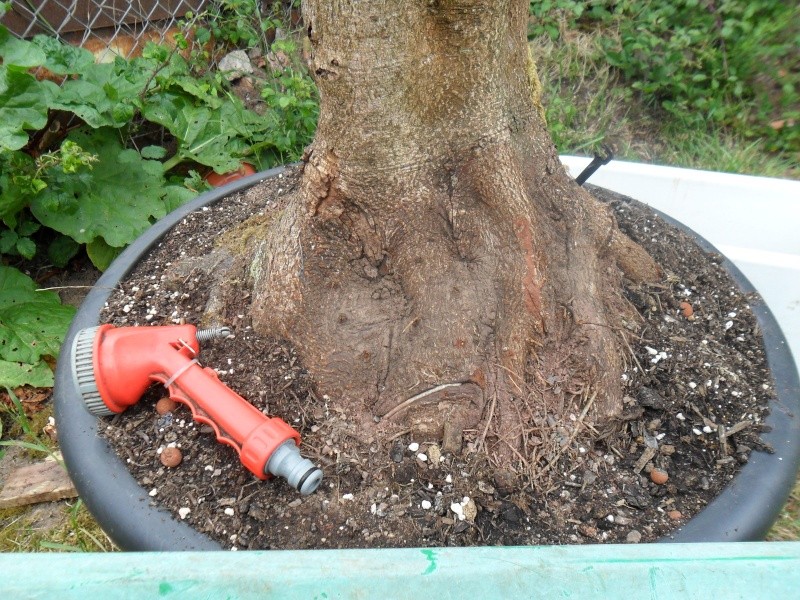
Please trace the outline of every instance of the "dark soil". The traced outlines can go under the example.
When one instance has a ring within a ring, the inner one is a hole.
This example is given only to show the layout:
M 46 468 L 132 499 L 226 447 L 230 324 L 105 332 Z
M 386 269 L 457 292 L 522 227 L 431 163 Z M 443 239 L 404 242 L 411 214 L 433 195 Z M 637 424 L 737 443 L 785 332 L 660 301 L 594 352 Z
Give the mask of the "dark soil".
M 231 448 L 217 443 L 210 428 L 193 422 L 185 406 L 159 417 L 153 405 L 165 392 L 154 387 L 133 409 L 108 420 L 104 434 L 152 499 L 228 548 L 259 549 L 554 544 L 651 541 L 670 534 L 718 494 L 754 450 L 768 450 L 757 440 L 773 388 L 750 303 L 720 266 L 720 257 L 706 254 L 684 234 L 667 225 L 644 206 L 596 188 L 592 192 L 613 206 L 622 229 L 647 249 L 669 274 L 662 285 L 626 289 L 627 298 L 641 311 L 641 330 L 626 336 L 632 352 L 625 378 L 627 393 L 624 418 L 612 435 L 603 435 L 582 417 L 581 406 L 571 406 L 566 415 L 542 414 L 529 424 L 526 444 L 531 454 L 508 468 L 493 467 L 480 445 L 483 428 L 465 432 L 461 453 L 442 453 L 440 439 L 412 439 L 410 433 L 390 424 L 378 425 L 379 436 L 357 424 L 334 399 L 316 395 L 312 381 L 289 345 L 258 336 L 249 325 L 246 294 L 226 324 L 234 330 L 233 338 L 206 344 L 201 357 L 232 388 L 268 414 L 281 417 L 303 434 L 302 454 L 321 465 L 326 476 L 316 493 L 302 498 L 282 481 L 259 481 L 246 471 Z M 290 172 L 193 214 L 173 230 L 110 299 L 103 320 L 119 326 L 200 323 L 210 280 L 200 271 L 174 267 L 181 260 L 208 255 L 221 231 L 256 213 L 274 211 L 296 186 L 295 173 Z M 163 467 L 158 456 L 167 445 L 178 445 L 184 461 L 176 468 Z M 655 484 L 650 474 L 655 467 L 668 475 L 667 483 Z M 547 384 L 557 388 L 562 382 L 552 377 Z

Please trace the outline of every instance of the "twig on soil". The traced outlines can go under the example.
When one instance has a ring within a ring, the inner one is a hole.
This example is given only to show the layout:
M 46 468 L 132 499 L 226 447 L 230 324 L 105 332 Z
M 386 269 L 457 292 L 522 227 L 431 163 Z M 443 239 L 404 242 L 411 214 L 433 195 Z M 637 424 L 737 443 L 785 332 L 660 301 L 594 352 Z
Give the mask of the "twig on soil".
M 705 426 L 715 429 L 717 428 L 717 423 L 703 415 L 695 403 L 690 403 L 691 408 L 702 420 Z
M 69 286 L 58 286 L 42 288 L 38 288 L 34 291 L 52 291 L 56 290 L 77 289 L 91 289 L 99 286 L 85 285 L 71 285 Z M 104 286 L 99 289 L 113 290 L 116 288 Z
M 597 391 L 595 391 L 587 402 L 578 418 L 574 428 L 567 441 L 559 450 L 556 454 L 535 477 L 536 481 L 539 479 L 545 474 L 556 464 L 565 450 L 565 449 L 569 447 L 577 436 L 581 426 L 597 395 Z
M 726 438 L 731 436 L 745 429 L 753 424 L 753 421 L 749 420 L 745 420 L 739 422 L 727 429 L 725 436 Z
M 390 437 L 387 441 L 390 442 L 395 440 L 409 433 L 411 433 L 412 430 L 409 428 L 402 430 Z
M 421 399 L 444 389 L 452 387 L 457 387 L 463 385 L 462 381 L 455 383 L 450 383 L 437 386 L 414 396 L 402 402 L 386 413 L 383 417 L 385 419 L 389 419 L 400 411 L 405 409 L 415 402 Z
M 638 367 L 641 374 L 643 375 L 646 373 L 638 359 L 635 353 L 627 340 L 626 336 L 624 331 L 621 331 L 621 337 L 623 341 L 631 355 L 634 361 Z
M 479 451 L 484 447 L 486 437 L 493 417 L 497 399 L 497 395 L 496 390 L 493 395 L 488 417 L 487 422 L 476 450 Z
M 646 447 L 642 454 L 635 464 L 633 469 L 634 473 L 639 473 L 646 465 L 657 453 L 656 449 L 651 447 Z

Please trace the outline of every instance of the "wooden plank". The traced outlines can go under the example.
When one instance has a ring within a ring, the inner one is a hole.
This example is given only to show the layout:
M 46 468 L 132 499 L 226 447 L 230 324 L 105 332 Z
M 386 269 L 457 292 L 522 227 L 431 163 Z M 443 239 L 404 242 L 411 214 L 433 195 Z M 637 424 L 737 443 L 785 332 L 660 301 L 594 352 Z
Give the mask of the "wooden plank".
M 758 543 L 604 545 L 548 547 L 499 547 L 368 550 L 71 554 L 0 554 L 1 597 L 71 600 L 100 597 L 105 600 L 167 597 L 172 599 L 219 598 L 239 599 L 346 598 L 439 599 L 460 598 L 559 598 L 600 599 L 740 598 L 752 600 L 796 597 L 800 586 L 800 542 Z
M 58 462 L 54 460 L 49 460 L 18 468 L 9 475 L 5 484 L 0 493 L 0 508 L 9 508 L 76 497 L 78 494 L 64 467 Z

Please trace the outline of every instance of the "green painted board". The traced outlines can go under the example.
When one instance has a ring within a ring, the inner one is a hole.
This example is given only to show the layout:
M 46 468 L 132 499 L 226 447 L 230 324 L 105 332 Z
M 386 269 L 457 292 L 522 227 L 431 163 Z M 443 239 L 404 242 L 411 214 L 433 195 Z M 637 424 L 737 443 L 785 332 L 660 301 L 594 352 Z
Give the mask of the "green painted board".
M 727 544 L 679 544 L 354 550 L 178 553 L 45 554 L 0 554 L 0 598 L 92 599 L 139 598 L 202 599 L 295 598 L 329 600 L 340 598 L 392 598 L 422 600 L 505 598 L 585 598 L 665 599 L 680 598 L 769 599 L 800 598 L 800 542 Z

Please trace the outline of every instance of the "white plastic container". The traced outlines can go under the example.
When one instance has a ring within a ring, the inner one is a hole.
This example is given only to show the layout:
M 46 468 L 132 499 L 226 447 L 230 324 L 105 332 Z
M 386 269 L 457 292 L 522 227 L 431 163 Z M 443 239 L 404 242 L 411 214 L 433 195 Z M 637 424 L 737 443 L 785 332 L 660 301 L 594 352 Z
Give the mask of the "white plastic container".
M 800 181 L 760 177 L 615 161 L 601 167 L 588 182 L 632 197 L 669 215 L 694 230 L 714 245 L 742 271 L 761 294 L 772 311 L 787 339 L 796 363 L 800 357 Z M 573 176 L 577 176 L 591 160 L 584 157 L 562 156 L 561 160 Z

